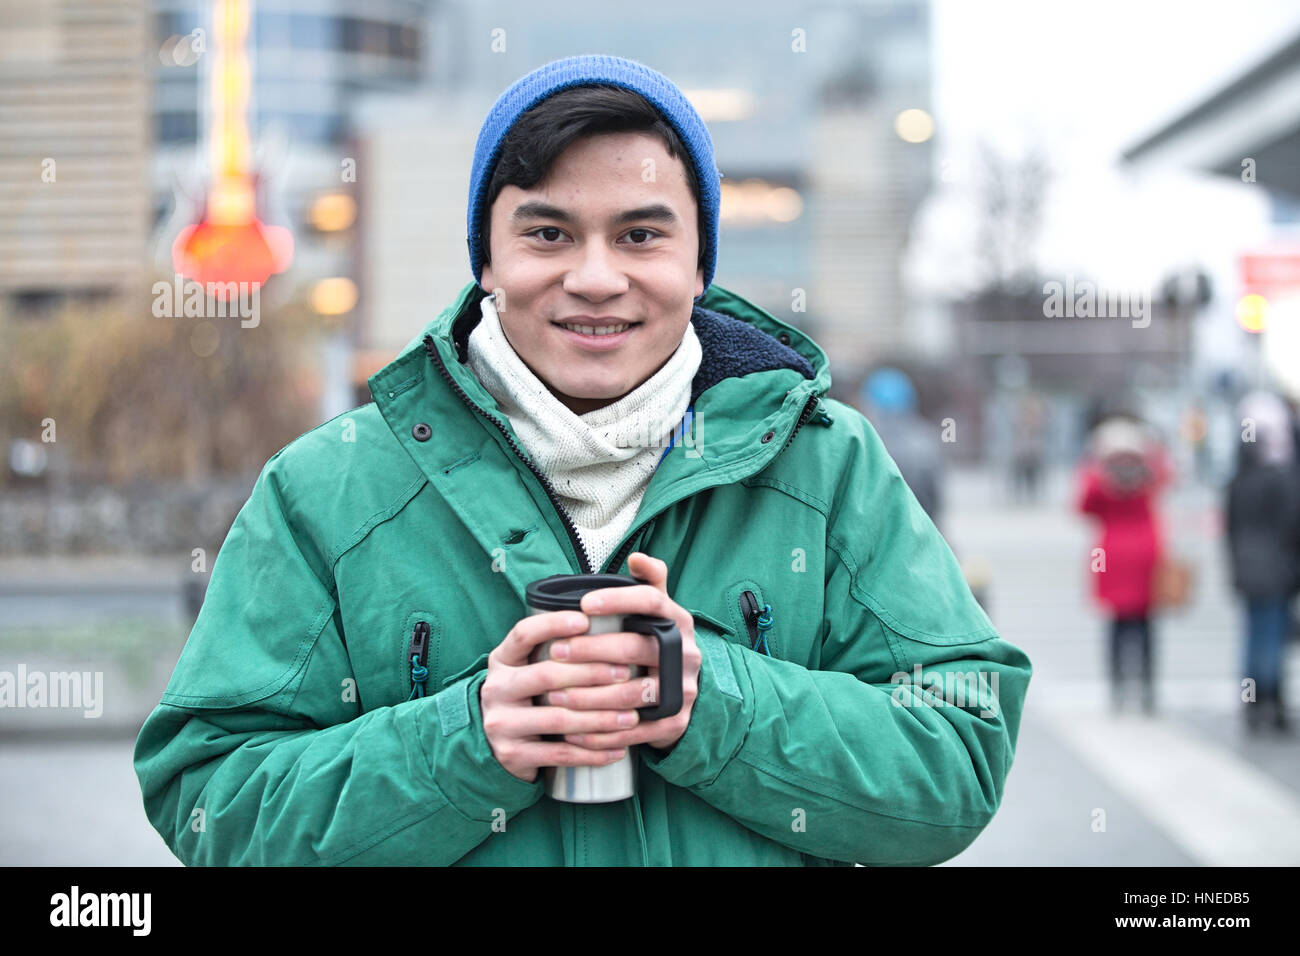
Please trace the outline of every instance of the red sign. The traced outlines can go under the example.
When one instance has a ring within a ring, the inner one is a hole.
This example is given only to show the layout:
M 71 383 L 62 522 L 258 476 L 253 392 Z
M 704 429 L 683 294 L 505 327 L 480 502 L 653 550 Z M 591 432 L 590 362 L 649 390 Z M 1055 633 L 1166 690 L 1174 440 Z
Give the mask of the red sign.
M 1300 250 L 1289 252 L 1255 253 L 1241 255 L 1239 259 L 1241 279 L 1244 291 L 1264 294 L 1286 290 L 1300 290 Z

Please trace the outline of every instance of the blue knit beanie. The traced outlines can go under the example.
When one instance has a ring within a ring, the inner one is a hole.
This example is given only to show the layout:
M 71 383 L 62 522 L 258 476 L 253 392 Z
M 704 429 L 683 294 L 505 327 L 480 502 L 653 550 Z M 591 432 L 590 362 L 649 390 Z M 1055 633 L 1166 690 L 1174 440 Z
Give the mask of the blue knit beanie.
M 609 55 L 580 55 L 552 61 L 522 77 L 500 95 L 486 117 L 477 140 L 470 179 L 467 237 L 471 266 L 475 281 L 481 284 L 483 257 L 480 227 L 487 189 L 505 137 L 521 115 L 548 96 L 575 86 L 608 85 L 633 90 L 647 99 L 676 130 L 687 150 L 699 185 L 699 210 L 705 290 L 711 284 L 715 268 L 720 197 L 720 175 L 715 164 L 712 139 L 706 125 L 679 88 L 664 75 L 638 62 Z

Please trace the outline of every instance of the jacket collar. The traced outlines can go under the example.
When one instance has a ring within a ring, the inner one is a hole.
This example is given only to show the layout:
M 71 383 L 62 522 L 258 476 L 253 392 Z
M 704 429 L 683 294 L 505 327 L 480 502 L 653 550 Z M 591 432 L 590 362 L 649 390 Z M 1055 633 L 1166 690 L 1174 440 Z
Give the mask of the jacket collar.
M 475 534 L 488 554 L 517 531 L 511 523 L 536 507 L 555 532 L 525 558 L 517 552 L 506 575 L 521 596 L 530 575 L 562 563 L 578 569 L 561 547 L 567 533 L 561 517 L 547 503 L 543 486 L 527 477 L 531 467 L 506 416 L 466 363 L 468 335 L 482 314 L 478 304 L 487 293 L 471 282 L 451 305 L 421 331 L 393 362 L 368 379 L 376 405 L 395 438 Z M 807 421 L 830 422 L 811 415 L 830 383 L 827 357 L 820 347 L 804 334 L 716 284 L 698 301 L 691 318 L 702 346 L 701 366 L 692 384 L 693 414 L 673 438 L 678 447 L 663 457 L 648 486 L 629 534 L 677 501 L 716 486 L 739 482 L 763 470 Z M 486 450 L 495 443 L 516 466 L 523 480 L 501 482 L 500 457 Z
M 691 318 L 702 347 L 701 363 L 692 384 L 693 424 L 707 431 L 707 452 L 703 455 L 710 470 L 742 458 L 745 464 L 727 480 L 736 480 L 754 464 L 765 465 L 784 443 L 771 440 L 791 433 L 814 396 L 822 398 L 830 388 L 829 360 L 819 345 L 797 328 L 782 321 L 738 295 L 715 284 L 696 303 Z M 471 281 L 460 292 L 457 299 L 413 338 L 394 361 L 369 378 L 370 389 L 379 409 L 401 441 L 409 437 L 413 415 L 435 427 L 475 417 L 490 431 L 493 427 L 467 405 L 467 399 L 488 414 L 504 418 L 496 402 L 466 365 L 468 336 L 481 317 L 480 302 L 488 293 Z M 445 443 L 457 431 L 455 426 L 441 429 L 440 443 Z M 425 347 L 428 342 L 441 362 Z M 668 455 L 664 465 L 678 456 Z
M 758 372 L 787 368 L 798 372 L 811 383 L 809 391 L 824 396 L 830 385 L 827 357 L 819 346 L 796 328 L 777 319 L 741 297 L 715 284 L 696 303 L 691 318 L 702 349 L 701 365 L 692 384 L 692 404 L 707 390 L 722 380 Z M 425 335 L 432 335 L 446 344 L 454 344 L 455 360 L 468 372 L 466 364 L 469 335 L 481 320 L 480 302 L 488 293 L 475 283 L 468 283 L 453 304 L 426 327 L 403 351 L 403 355 L 420 347 Z
M 702 351 L 700 366 L 692 383 L 690 402 L 695 403 L 704 391 L 726 378 L 782 368 L 791 368 L 810 380 L 817 376 L 812 362 L 771 333 L 704 305 L 705 296 L 696 304 L 691 317 Z M 473 330 L 481 320 L 481 300 L 488 294 L 474 285 L 461 310 L 450 319 L 450 336 L 455 345 L 457 358 L 461 364 L 466 363 L 468 340 Z M 789 330 L 784 334 L 793 345 L 793 338 Z M 822 351 L 814 345 L 818 354 Z

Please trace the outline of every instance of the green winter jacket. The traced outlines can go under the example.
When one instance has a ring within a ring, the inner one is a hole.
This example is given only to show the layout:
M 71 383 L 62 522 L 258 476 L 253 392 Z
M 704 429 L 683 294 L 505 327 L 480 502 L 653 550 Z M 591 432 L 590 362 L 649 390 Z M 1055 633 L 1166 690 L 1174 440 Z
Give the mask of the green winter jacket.
M 631 528 L 604 568 L 591 569 L 580 539 L 495 402 L 463 361 L 484 292 L 473 283 L 369 383 L 375 400 L 309 431 L 269 459 L 217 557 L 204 604 L 164 694 L 139 734 L 133 758 L 148 819 L 186 864 L 741 865 L 936 864 L 966 849 L 997 812 L 1010 769 L 1031 667 L 1024 652 L 1000 638 L 966 585 L 951 551 L 906 486 L 870 424 L 855 408 L 825 397 L 830 381 L 826 354 L 805 334 L 714 284 L 691 314 L 704 354 L 692 388 L 693 435 L 682 429 L 649 483 Z M 634 549 L 666 561 L 670 596 L 692 614 L 703 662 L 690 726 L 667 755 L 636 746 L 638 793 L 631 799 L 597 806 L 556 802 L 499 765 L 484 734 L 479 696 L 490 652 L 524 614 L 527 583 L 556 573 L 620 572 Z M 411 637 L 428 629 L 427 675 L 412 674 Z

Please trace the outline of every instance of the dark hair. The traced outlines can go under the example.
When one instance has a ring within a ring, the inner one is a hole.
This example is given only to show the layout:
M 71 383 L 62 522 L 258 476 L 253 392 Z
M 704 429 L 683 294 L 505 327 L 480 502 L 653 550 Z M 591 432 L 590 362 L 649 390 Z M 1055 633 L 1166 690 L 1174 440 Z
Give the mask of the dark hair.
M 481 225 L 483 264 L 490 264 L 490 209 L 501 190 L 508 184 L 528 190 L 544 179 L 555 159 L 578 138 L 600 133 L 649 131 L 662 139 L 670 156 L 681 160 L 685 168 L 687 181 L 696 202 L 699 237 L 699 265 L 703 264 L 706 245 L 698 179 L 688 152 L 675 129 L 652 104 L 637 92 L 620 87 L 602 85 L 573 87 L 548 97 L 521 115 L 505 137 L 484 197 Z

